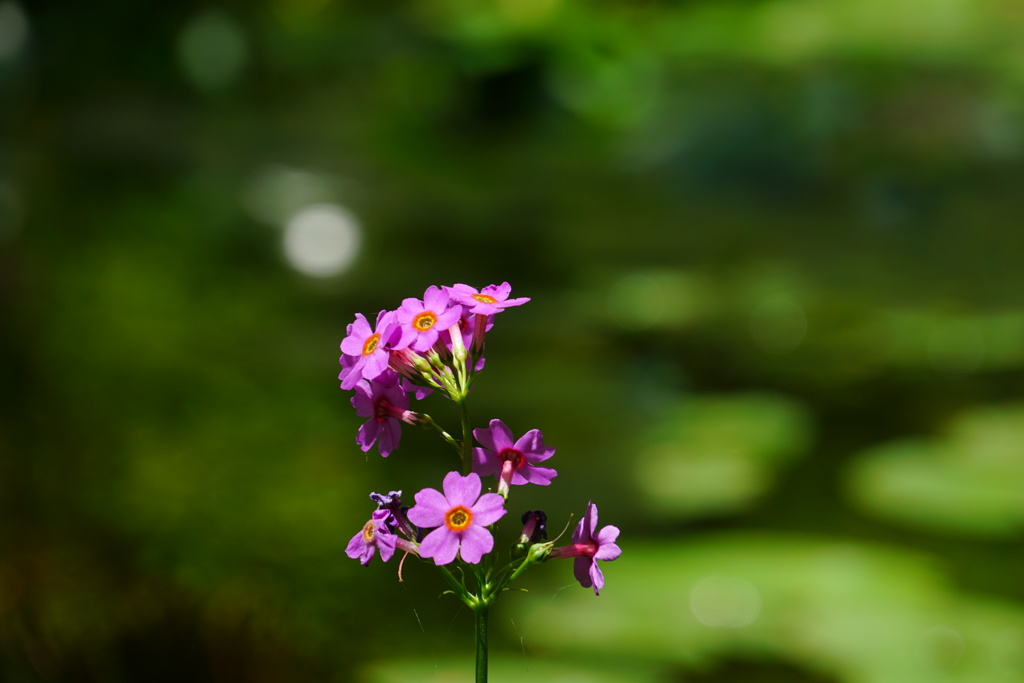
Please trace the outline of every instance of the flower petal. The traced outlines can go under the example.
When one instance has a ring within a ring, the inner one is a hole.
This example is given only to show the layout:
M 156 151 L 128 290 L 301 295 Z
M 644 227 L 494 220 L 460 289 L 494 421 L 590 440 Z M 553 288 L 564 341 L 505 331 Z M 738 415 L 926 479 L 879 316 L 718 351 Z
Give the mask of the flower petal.
M 487 493 L 480 497 L 478 501 L 471 507 L 474 517 L 474 525 L 478 525 L 484 527 L 491 525 L 505 515 L 507 511 L 504 507 L 504 499 L 501 495 L 494 493 Z
M 443 489 L 446 497 L 451 507 L 461 505 L 472 508 L 480 494 L 482 485 L 479 475 L 472 473 L 463 477 L 456 470 L 447 474 L 443 482 Z
M 414 524 L 420 527 L 429 528 L 438 527 L 444 525 L 444 517 L 448 510 L 452 507 L 441 493 L 435 489 L 427 488 L 415 494 L 414 498 L 416 503 L 407 513 L 408 519 Z
M 590 566 L 595 563 L 592 558 L 588 556 L 577 556 L 574 560 L 574 576 L 582 587 L 590 587 L 592 584 L 590 572 Z
M 596 561 L 592 563 L 589 571 L 590 579 L 593 584 L 595 595 L 599 595 L 598 590 L 604 587 L 604 578 L 603 573 Z
M 473 564 L 479 563 L 483 555 L 491 551 L 493 547 L 493 538 L 490 532 L 481 526 L 474 524 L 461 533 L 461 540 L 460 555 L 463 561 Z
M 419 552 L 421 557 L 433 558 L 436 565 L 446 565 L 453 561 L 458 553 L 460 540 L 458 534 L 452 532 L 442 525 L 434 530 L 424 538 L 420 545 Z

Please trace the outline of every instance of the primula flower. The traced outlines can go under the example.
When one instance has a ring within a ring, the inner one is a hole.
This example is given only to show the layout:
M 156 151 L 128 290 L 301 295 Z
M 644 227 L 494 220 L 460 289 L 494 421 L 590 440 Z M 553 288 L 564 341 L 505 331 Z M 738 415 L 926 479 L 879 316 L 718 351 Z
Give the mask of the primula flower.
M 378 315 L 375 327 L 371 328 L 365 317 L 357 312 L 355 322 L 348 326 L 348 334 L 340 344 L 342 352 L 354 360 L 348 372 L 340 376 L 342 389 L 352 389 L 360 379 L 374 380 L 388 367 L 389 355 L 386 345 L 394 324 L 394 313 L 389 311 L 381 311 Z
M 408 347 L 417 352 L 426 352 L 435 344 L 441 331 L 449 328 L 460 320 L 462 313 L 461 306 L 452 304 L 449 295 L 437 286 L 431 286 L 426 290 L 423 301 L 413 298 L 406 298 L 396 313 L 397 322 L 400 326 L 400 336 L 393 346 L 396 351 Z
M 467 308 L 468 313 L 475 315 L 493 315 L 509 307 L 518 306 L 530 301 L 527 297 L 508 299 L 512 286 L 506 282 L 500 285 L 489 285 L 480 290 L 464 284 L 457 284 L 446 288 L 453 300 Z
M 520 485 L 530 483 L 541 485 L 548 485 L 557 473 L 554 469 L 534 465 L 548 459 L 555 453 L 555 449 L 544 444 L 542 432 L 533 428 L 517 440 L 514 439 L 511 431 L 501 420 L 492 419 L 489 428 L 474 429 L 473 435 L 484 448 L 473 448 L 473 471 L 484 476 L 496 474 L 499 481 L 498 492 L 506 497 L 510 484 Z
M 615 542 L 620 532 L 618 528 L 610 525 L 604 527 L 595 533 L 598 520 L 598 509 L 592 502 L 588 502 L 586 510 L 572 536 L 572 545 L 552 549 L 548 558 L 574 557 L 574 576 L 584 588 L 592 586 L 596 596 L 599 589 L 604 588 L 604 577 L 597 560 L 610 561 L 621 556 L 621 550 Z
M 359 558 L 362 565 L 367 565 L 373 557 L 375 550 L 379 550 L 382 561 L 387 562 L 395 552 L 398 537 L 392 533 L 386 522 L 391 516 L 391 511 L 380 509 L 373 512 L 370 520 L 366 522 L 362 530 L 353 537 L 346 548 L 346 554 L 353 559 Z
M 485 527 L 492 524 L 505 515 L 504 500 L 499 494 L 489 493 L 480 496 L 482 488 L 480 477 L 474 473 L 464 476 L 452 471 L 443 480 L 443 494 L 435 489 L 424 489 L 415 495 L 416 505 L 408 511 L 408 519 L 421 528 L 434 528 L 422 541 L 419 547 L 419 556 L 434 559 L 436 565 L 444 565 L 452 562 L 458 554 L 463 561 L 473 564 L 479 563 L 483 555 L 491 551 L 493 547 L 493 537 Z
M 369 450 L 376 442 L 381 456 L 386 457 L 398 447 L 401 435 L 400 422 L 415 424 L 419 417 L 418 413 L 408 410 L 409 398 L 396 373 L 390 370 L 385 372 L 372 382 L 361 380 L 355 384 L 355 393 L 351 400 L 358 416 L 369 418 L 358 430 L 356 440 L 364 452 Z

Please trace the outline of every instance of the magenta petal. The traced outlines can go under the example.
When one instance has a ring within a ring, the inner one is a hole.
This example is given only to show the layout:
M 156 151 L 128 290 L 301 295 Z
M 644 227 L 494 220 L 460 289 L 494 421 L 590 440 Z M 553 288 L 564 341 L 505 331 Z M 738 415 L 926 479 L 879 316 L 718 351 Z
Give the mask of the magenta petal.
M 378 531 L 375 537 L 375 543 L 380 553 L 381 560 L 387 562 L 393 555 L 395 551 L 397 542 L 397 536 L 390 534 L 382 534 Z
M 418 526 L 427 528 L 443 526 L 445 514 L 451 507 L 443 495 L 435 489 L 426 488 L 415 494 L 415 506 L 408 511 L 407 516 L 412 523 Z
M 443 484 L 444 493 L 451 507 L 462 505 L 471 508 L 479 496 L 482 488 L 482 484 L 479 475 L 472 473 L 463 477 L 457 472 L 450 472 L 445 478 Z
M 362 451 L 366 452 L 371 448 L 378 437 L 379 433 L 379 425 L 375 419 L 371 419 L 361 425 L 357 432 L 357 437 L 356 441 L 360 446 Z
M 551 468 L 531 466 L 532 467 L 524 467 L 515 472 L 510 483 L 514 485 L 520 485 L 528 483 L 538 485 L 549 485 L 554 477 L 557 476 L 557 471 Z
M 443 565 L 448 564 L 454 560 L 459 550 L 459 536 L 442 526 L 429 533 L 421 542 L 419 550 L 421 557 L 433 558 L 436 565 Z
M 482 476 L 488 476 L 497 474 L 500 470 L 500 466 L 494 452 L 483 448 L 473 448 L 473 454 L 472 471 Z
M 479 563 L 483 555 L 491 551 L 493 547 L 493 538 L 489 531 L 481 526 L 474 524 L 461 533 L 461 543 L 460 554 L 463 561 L 473 564 Z
M 598 590 L 604 587 L 604 578 L 603 573 L 597 562 L 593 562 L 589 571 L 589 578 L 593 584 L 595 595 L 599 595 Z
M 596 560 L 609 561 L 617 559 L 621 554 L 621 550 L 617 544 L 613 543 L 606 543 L 608 544 L 601 545 L 594 556 Z
M 592 586 L 590 571 L 590 566 L 594 563 L 591 557 L 585 556 L 579 556 L 574 559 L 574 576 L 583 588 Z
M 378 439 L 378 449 L 382 457 L 387 457 L 393 451 L 397 449 L 400 441 L 401 433 L 401 427 L 399 422 L 392 418 L 388 418 L 383 424 Z
M 493 445 L 493 449 L 497 452 L 507 448 L 515 447 L 515 442 L 511 431 L 500 419 L 492 419 L 490 423 L 490 427 Z
M 602 546 L 606 544 L 614 544 L 618 537 L 620 532 L 616 526 L 609 525 L 602 528 L 594 537 L 598 544 L 598 545 Z
M 361 529 L 350 541 L 346 548 L 346 554 L 353 559 L 361 558 L 367 555 L 367 545 L 363 537 L 363 530 Z M 366 564 L 369 560 L 368 556 L 361 564 Z M 372 548 L 369 554 L 372 556 Z
M 424 310 L 430 310 L 434 311 L 443 310 L 450 302 L 450 298 L 448 294 L 438 286 L 434 285 L 429 287 L 424 293 L 423 302 L 424 306 Z
M 480 497 L 479 501 L 471 508 L 474 516 L 473 523 L 482 527 L 489 526 L 505 515 L 507 511 L 504 507 L 504 499 L 501 495 L 494 493 L 487 493 Z
M 473 434 L 477 441 L 485 448 L 489 450 L 496 451 L 498 450 L 494 444 L 491 428 L 478 428 L 473 430 Z M 492 420 L 491 424 L 492 426 L 496 420 Z

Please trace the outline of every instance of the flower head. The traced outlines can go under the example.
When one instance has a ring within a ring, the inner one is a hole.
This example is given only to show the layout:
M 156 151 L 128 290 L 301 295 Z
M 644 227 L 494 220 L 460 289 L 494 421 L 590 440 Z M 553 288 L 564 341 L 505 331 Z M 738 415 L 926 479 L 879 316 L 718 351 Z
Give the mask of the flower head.
M 588 502 L 586 510 L 572 536 L 572 545 L 555 548 L 550 552 L 549 558 L 574 557 L 574 575 L 583 587 L 593 587 L 596 596 L 604 584 L 604 576 L 596 561 L 611 561 L 621 556 L 621 550 L 615 542 L 620 532 L 617 527 L 609 525 L 595 532 L 598 520 L 598 509 L 592 502 Z
M 478 291 L 477 289 L 465 284 L 456 284 L 447 288 L 453 300 L 467 308 L 468 313 L 475 315 L 493 315 L 509 307 L 518 306 L 531 300 L 526 297 L 508 299 L 512 286 L 506 282 L 500 285 L 489 285 Z
M 351 539 L 346 549 L 346 554 L 353 559 L 359 558 L 362 565 L 367 565 L 373 557 L 375 551 L 379 549 L 381 561 L 388 561 L 394 553 L 398 539 L 391 531 L 387 524 L 387 520 L 391 517 L 391 511 L 381 509 L 373 512 L 370 520 L 366 522 L 362 530 Z
M 417 352 L 426 352 L 434 345 L 440 332 L 449 328 L 460 320 L 462 313 L 462 307 L 452 303 L 448 294 L 438 286 L 431 286 L 426 290 L 423 301 L 413 298 L 406 298 L 396 313 L 397 322 L 400 326 L 400 335 L 392 348 L 399 350 L 408 347 Z
M 536 429 L 530 430 L 518 439 L 514 439 L 511 431 L 501 420 L 492 419 L 489 428 L 474 429 L 473 435 L 483 447 L 473 449 L 473 471 L 484 476 L 496 474 L 499 481 L 498 492 L 506 496 L 510 484 L 520 485 L 530 483 L 541 485 L 548 485 L 557 473 L 554 469 L 536 466 L 536 463 L 546 460 L 555 453 L 555 449 L 544 444 L 542 433 Z
M 364 452 L 369 450 L 376 442 L 381 456 L 386 457 L 397 448 L 401 437 L 400 422 L 415 423 L 419 416 L 415 412 L 408 410 L 409 398 L 396 373 L 389 370 L 383 373 L 374 381 L 361 380 L 355 384 L 355 393 L 351 400 L 358 416 L 369 418 L 358 430 L 356 440 Z
M 423 528 L 435 528 L 420 542 L 419 551 L 420 557 L 433 558 L 436 565 L 444 565 L 452 562 L 458 554 L 463 561 L 473 564 L 479 563 L 482 556 L 493 549 L 493 537 L 486 527 L 494 523 L 506 513 L 503 498 L 497 494 L 491 493 L 480 495 L 482 487 L 480 477 L 474 473 L 464 476 L 451 471 L 443 480 L 443 494 L 435 489 L 427 488 L 415 494 L 416 505 L 408 511 L 408 517 L 411 522 Z
M 371 328 L 365 317 L 357 312 L 355 321 L 348 328 L 348 334 L 341 343 L 341 349 L 344 354 L 352 359 L 351 367 L 342 379 L 341 389 L 352 389 L 360 379 L 374 380 L 388 367 L 389 353 L 386 347 L 388 337 L 394 329 L 394 312 L 381 310 L 378 315 L 375 327 Z

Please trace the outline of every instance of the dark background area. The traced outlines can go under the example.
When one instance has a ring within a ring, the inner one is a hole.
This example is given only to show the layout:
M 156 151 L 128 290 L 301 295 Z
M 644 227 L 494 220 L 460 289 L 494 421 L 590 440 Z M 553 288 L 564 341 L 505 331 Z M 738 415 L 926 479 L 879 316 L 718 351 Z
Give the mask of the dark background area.
M 356 311 L 371 317 L 432 285 L 508 283 L 531 303 L 500 315 L 469 407 L 478 426 L 498 416 L 517 433 L 539 427 L 557 451 L 553 486 L 513 492 L 512 509 L 545 508 L 556 531 L 593 499 L 604 523 L 621 527 L 622 559 L 605 565 L 607 585 L 598 598 L 574 583 L 569 562 L 538 566 L 492 613 L 492 680 L 922 683 L 1024 681 L 1024 401 L 1024 230 L 1024 14 L 1017 3 L 993 0 L 612 2 L 534 1 L 367 3 L 307 0 L 208 3 L 0 2 L 0 681 L 468 681 L 472 664 L 472 622 L 427 563 L 362 567 L 343 552 L 372 509 L 367 492 L 436 486 L 453 461 L 435 434 L 404 428 L 402 447 L 386 460 L 358 449 L 349 393 L 338 389 L 338 346 Z M 453 407 L 435 395 L 421 407 L 454 431 Z

